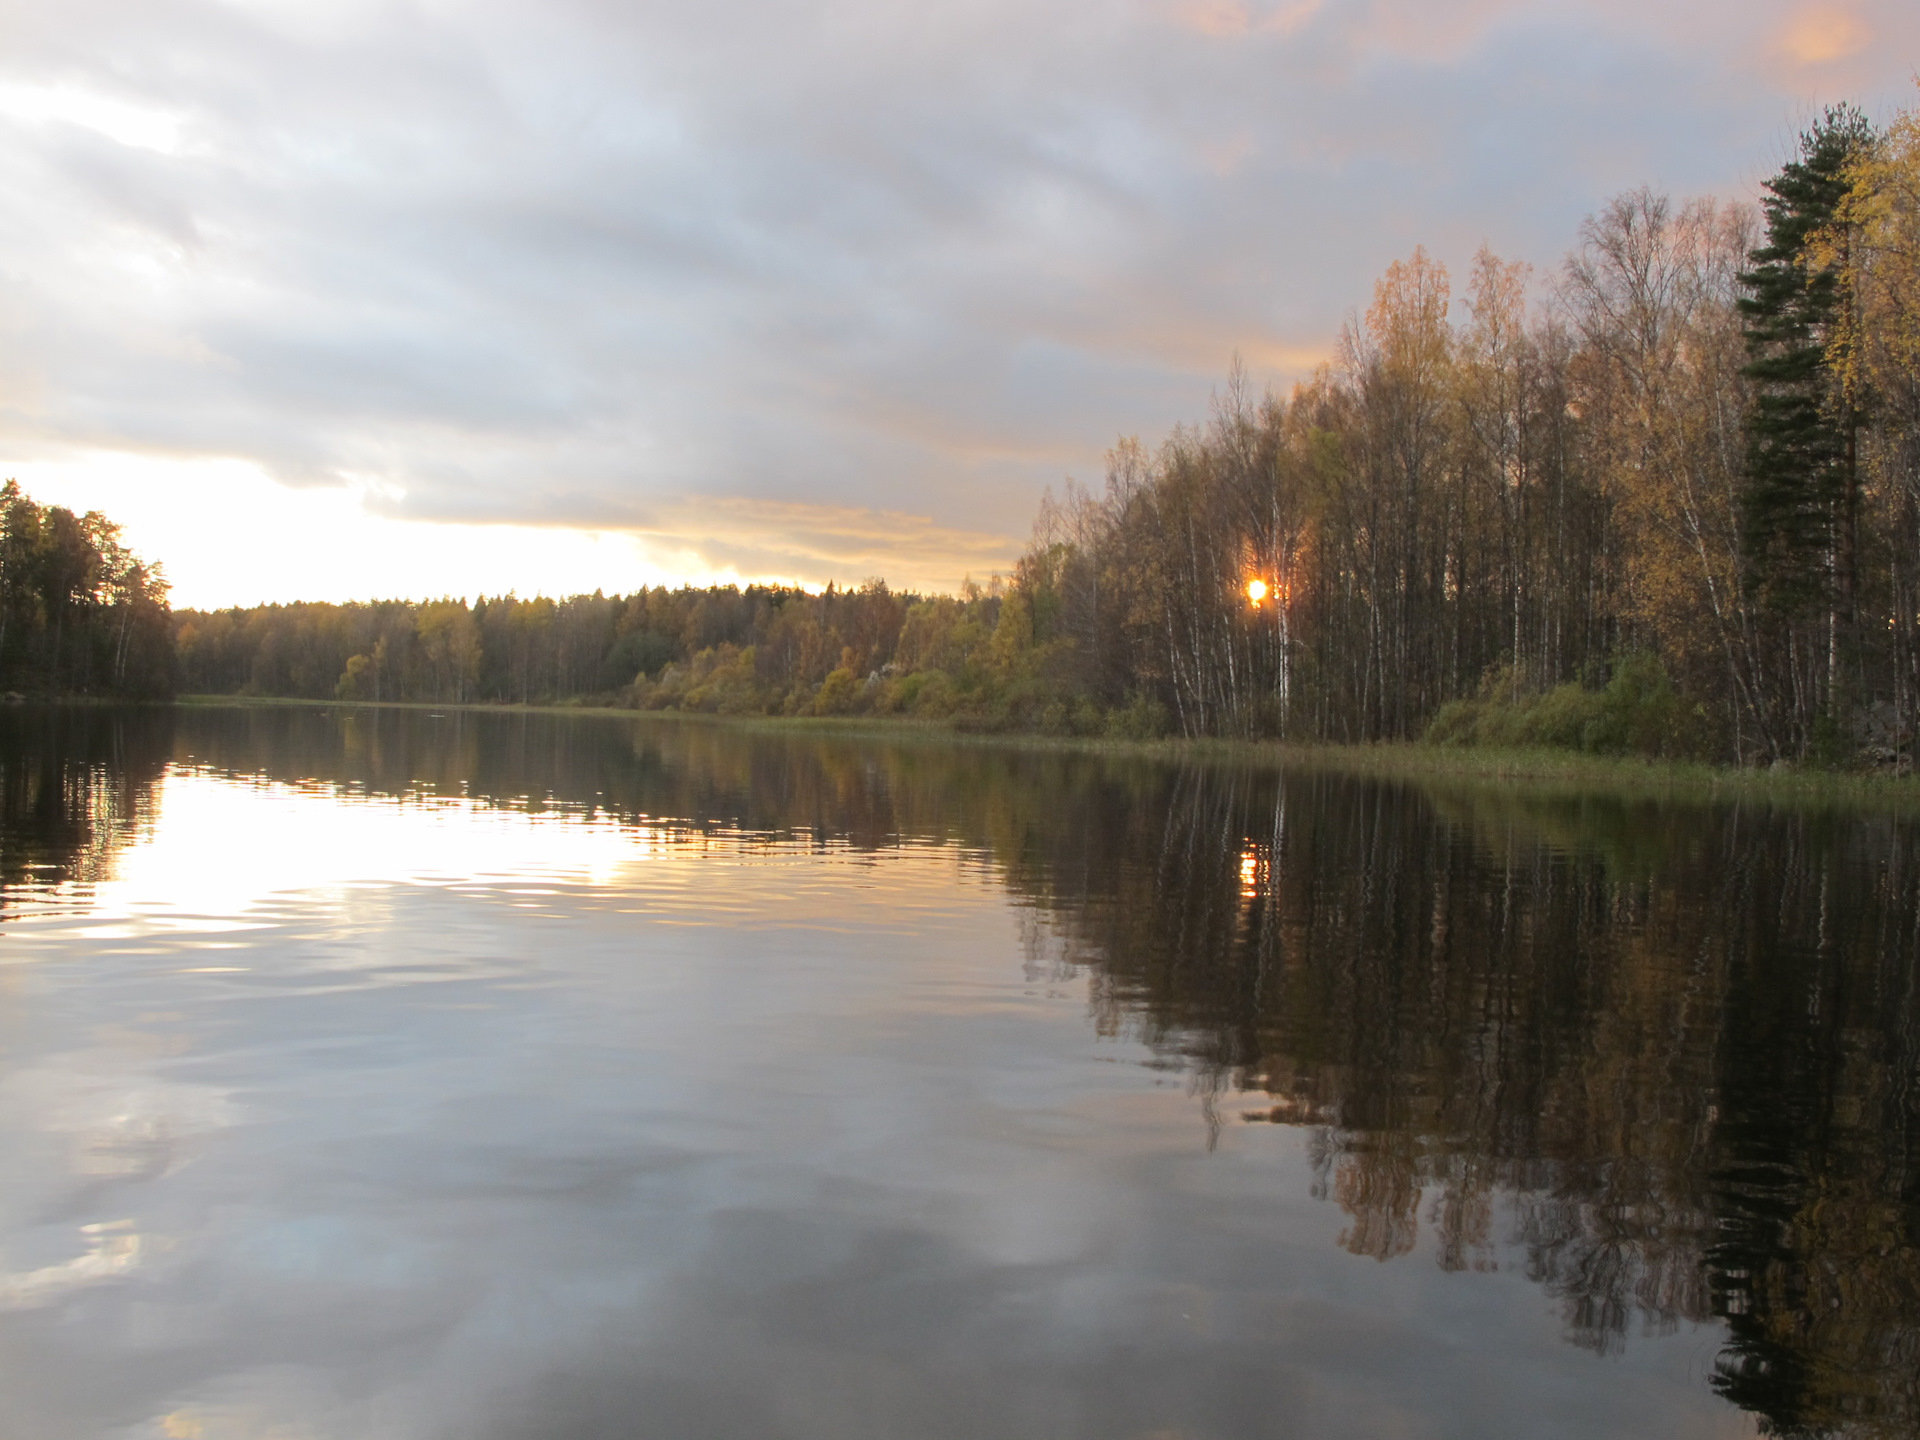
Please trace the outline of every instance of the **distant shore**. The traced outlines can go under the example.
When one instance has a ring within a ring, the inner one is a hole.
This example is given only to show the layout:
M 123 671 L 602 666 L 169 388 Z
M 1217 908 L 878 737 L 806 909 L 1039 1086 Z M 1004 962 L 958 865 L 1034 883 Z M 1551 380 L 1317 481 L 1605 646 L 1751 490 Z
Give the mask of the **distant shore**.
M 776 717 L 568 704 L 381 702 L 264 697 L 187 695 L 173 702 L 181 707 L 340 710 L 384 709 L 436 713 L 573 716 L 723 728 L 755 733 L 991 747 L 1157 761 L 1308 770 L 1420 782 L 1428 785 L 1507 783 L 1525 786 L 1530 792 L 1607 793 L 1625 798 L 1670 799 L 1703 802 L 1744 800 L 1805 807 L 1920 814 L 1920 777 L 1809 769 L 1747 769 L 1540 748 L 1458 747 L 1405 741 L 1353 745 L 1177 737 L 1137 740 L 964 729 L 946 721 L 879 717 Z

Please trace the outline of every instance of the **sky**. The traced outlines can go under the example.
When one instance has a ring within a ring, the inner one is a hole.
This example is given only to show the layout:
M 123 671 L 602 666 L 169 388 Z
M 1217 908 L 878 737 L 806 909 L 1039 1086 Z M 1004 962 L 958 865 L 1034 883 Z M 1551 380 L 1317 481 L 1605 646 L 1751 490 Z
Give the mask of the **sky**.
M 397 595 L 620 591 L 642 584 L 768 579 L 946 589 L 1011 565 L 1045 490 L 1070 476 L 1098 485 L 1113 441 L 1201 419 L 1236 353 L 1254 383 L 1283 389 L 1322 360 L 1385 266 L 1422 244 L 1459 274 L 1481 244 L 1552 274 L 1590 212 L 1632 186 L 1752 200 L 1824 104 L 1850 98 L 1881 119 L 1919 99 L 1920 7 L 1906 0 L 946 0 L 474 0 L 0 0 L 0 469 L 40 500 L 105 511 L 172 579 L 176 607 Z

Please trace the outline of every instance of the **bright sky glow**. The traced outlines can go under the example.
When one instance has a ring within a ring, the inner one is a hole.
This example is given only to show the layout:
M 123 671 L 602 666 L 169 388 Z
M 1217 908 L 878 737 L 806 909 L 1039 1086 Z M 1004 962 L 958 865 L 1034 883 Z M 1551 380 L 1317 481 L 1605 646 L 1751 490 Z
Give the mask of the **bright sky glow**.
M 28 122 L 63 122 L 97 132 L 124 146 L 170 153 L 178 148 L 178 117 L 128 104 L 95 94 L 60 88 L 9 85 L 0 87 L 0 114 Z
M 277 484 L 255 464 L 238 460 L 194 462 L 107 455 L 23 469 L 19 479 L 34 498 L 80 510 L 100 509 L 123 526 L 123 540 L 143 555 L 164 557 L 176 609 L 317 599 L 497 594 L 516 585 L 521 594 L 627 593 L 644 584 L 735 582 L 739 572 L 713 569 L 700 554 L 628 534 L 555 526 L 429 522 L 380 514 L 367 503 L 380 497 L 367 485 L 294 489 Z M 209 531 L 224 541 L 217 549 L 205 544 Z
M 1014 559 L 1043 488 L 1069 475 L 1097 483 L 1111 442 L 1199 418 L 1235 351 L 1256 383 L 1288 384 L 1320 360 L 1384 266 L 1422 243 L 1459 274 L 1482 242 L 1549 273 L 1605 198 L 1633 186 L 1751 198 L 1826 102 L 1852 98 L 1880 117 L 1915 101 L 1920 12 L 1909 0 L 1470 0 L 1071 0 L 1038 9 L 1010 1 L 746 0 L 723 13 L 689 0 L 333 4 L 0 0 L 0 472 L 59 502 L 107 511 L 175 578 L 179 604 L 626 587 L 650 579 L 760 578 L 950 588 Z

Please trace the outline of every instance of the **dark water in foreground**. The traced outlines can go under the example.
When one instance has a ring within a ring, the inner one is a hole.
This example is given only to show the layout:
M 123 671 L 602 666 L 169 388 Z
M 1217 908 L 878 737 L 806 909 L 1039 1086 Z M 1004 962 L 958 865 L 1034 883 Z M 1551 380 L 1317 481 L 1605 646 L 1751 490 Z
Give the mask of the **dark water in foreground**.
M 1909 822 L 1543 797 L 907 743 L 896 747 L 638 721 L 302 711 L 63 712 L 0 710 L 0 1437 L 672 1438 L 1493 1436 L 1920 1435 L 1920 832 Z

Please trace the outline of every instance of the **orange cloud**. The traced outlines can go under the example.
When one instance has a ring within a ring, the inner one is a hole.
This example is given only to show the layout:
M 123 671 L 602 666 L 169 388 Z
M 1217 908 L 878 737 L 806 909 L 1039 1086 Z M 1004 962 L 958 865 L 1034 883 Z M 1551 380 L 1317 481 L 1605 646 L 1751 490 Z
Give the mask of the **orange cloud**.
M 951 592 L 967 574 L 979 577 L 1011 569 L 1023 546 L 1013 536 L 944 526 L 923 515 L 768 498 L 706 497 L 666 507 L 656 522 L 639 533 L 653 548 L 674 550 L 683 566 L 695 556 L 700 570 L 818 584 L 833 578 L 845 583 L 880 574 L 896 587 Z
M 1202 34 L 1218 38 L 1242 36 L 1256 30 L 1291 36 L 1323 9 L 1324 0 L 1291 0 L 1266 13 L 1257 15 L 1244 0 L 1186 0 L 1175 13 L 1180 23 Z
M 1188 27 L 1208 36 L 1223 37 L 1246 34 L 1251 26 L 1251 17 L 1246 5 L 1238 0 L 1191 0 L 1178 11 L 1179 20 Z
M 1461 0 L 1445 5 L 1435 5 L 1429 0 L 1375 0 L 1355 10 L 1356 24 L 1351 37 L 1362 50 L 1384 51 L 1431 62 L 1457 58 L 1480 42 L 1493 26 L 1510 14 L 1528 8 L 1518 0 Z
M 1260 29 L 1291 35 L 1303 27 L 1323 9 L 1323 0 L 1296 0 L 1296 3 L 1282 5 L 1261 22 Z
M 1849 11 L 1834 6 L 1818 6 L 1801 12 L 1788 23 L 1780 37 L 1779 48 L 1793 62 L 1803 65 L 1825 64 L 1856 54 L 1868 44 L 1870 37 L 1865 25 Z
M 1250 132 L 1242 131 L 1200 146 L 1200 159 L 1209 172 L 1222 179 L 1232 177 L 1257 151 L 1256 139 Z

